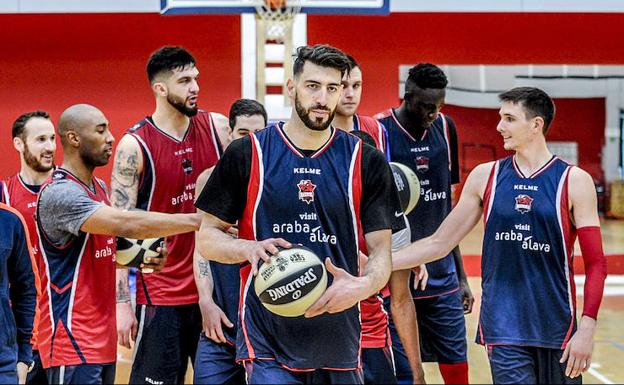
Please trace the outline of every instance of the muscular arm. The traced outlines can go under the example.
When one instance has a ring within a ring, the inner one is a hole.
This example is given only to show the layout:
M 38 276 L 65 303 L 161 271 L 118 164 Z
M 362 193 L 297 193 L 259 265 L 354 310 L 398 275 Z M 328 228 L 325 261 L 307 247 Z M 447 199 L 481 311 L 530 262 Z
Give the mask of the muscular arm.
M 466 235 L 472 229 L 479 219 L 483 210 L 482 199 L 485 188 L 493 163 L 491 162 L 476 167 L 469 176 L 463 190 L 457 205 L 445 219 L 433 235 L 413 243 L 409 246 L 393 254 L 393 270 L 403 270 L 442 258 L 448 254 Z

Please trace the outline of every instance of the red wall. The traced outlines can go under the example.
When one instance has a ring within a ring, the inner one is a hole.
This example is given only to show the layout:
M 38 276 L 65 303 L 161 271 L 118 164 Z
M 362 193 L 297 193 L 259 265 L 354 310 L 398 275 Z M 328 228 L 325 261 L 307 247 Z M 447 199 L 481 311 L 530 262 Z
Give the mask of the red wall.
M 240 17 L 233 16 L 162 17 L 156 14 L 79 14 L 75 15 L 0 15 L 0 76 L 0 153 L 5 154 L 0 165 L 0 178 L 12 173 L 19 167 L 18 157 L 11 144 L 10 126 L 17 116 L 24 112 L 35 109 L 44 109 L 50 112 L 55 123 L 63 110 L 74 103 L 90 103 L 101 109 L 109 119 L 115 136 L 118 140 L 124 131 L 145 116 L 153 112 L 154 103 L 145 72 L 145 65 L 151 52 L 163 45 L 170 44 L 181 45 L 189 49 L 196 57 L 200 72 L 200 107 L 214 111 L 227 112 L 232 101 L 240 97 L 240 70 L 241 66 Z M 97 173 L 108 181 L 110 165 Z
M 118 139 L 126 128 L 153 111 L 154 106 L 144 69 L 149 54 L 163 44 L 184 45 L 196 55 L 201 73 L 200 107 L 226 113 L 232 101 L 239 97 L 241 64 L 240 21 L 239 16 L 217 16 L 163 17 L 156 14 L 87 14 L 51 15 L 0 15 L 0 154 L 4 155 L 0 164 L 0 178 L 13 173 L 18 167 L 17 155 L 11 146 L 10 125 L 19 114 L 32 109 L 45 109 L 51 112 L 55 122 L 66 107 L 77 102 L 91 103 L 101 108 L 108 117 Z M 363 66 L 366 84 L 362 112 L 370 114 L 398 104 L 398 65 L 424 61 L 453 64 L 489 63 L 498 64 L 531 63 L 624 64 L 624 47 L 619 40 L 624 34 L 624 15 L 620 14 L 393 14 L 388 17 L 308 16 L 308 39 L 311 44 L 325 42 L 341 47 L 356 57 Z M 590 169 L 599 168 L 599 157 L 604 121 L 604 102 L 600 99 L 585 101 L 557 101 L 559 112 L 552 138 L 567 131 L 581 146 L 581 164 Z M 502 150 L 495 132 L 496 112 L 448 106 L 444 108 L 458 121 L 461 141 L 486 140 Z M 107 181 L 110 167 L 99 172 Z

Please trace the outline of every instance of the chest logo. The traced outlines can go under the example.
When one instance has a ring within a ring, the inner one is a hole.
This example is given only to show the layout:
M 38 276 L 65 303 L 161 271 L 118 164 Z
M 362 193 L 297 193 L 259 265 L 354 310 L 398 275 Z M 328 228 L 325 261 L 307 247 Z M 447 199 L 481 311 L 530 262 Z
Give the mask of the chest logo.
M 531 211 L 532 202 L 535 200 L 529 196 L 524 194 L 521 194 L 515 197 L 515 210 L 523 214 L 528 212 Z
M 185 174 L 190 175 L 193 170 L 192 164 L 192 160 L 187 158 L 186 158 L 182 160 L 182 167 L 184 171 Z
M 297 184 L 298 190 L 298 195 L 300 200 L 308 204 L 314 201 L 314 191 L 317 186 L 310 181 L 312 180 L 302 180 Z
M 429 158 L 425 156 L 417 156 L 416 159 L 416 168 L 417 172 L 423 173 L 428 171 L 429 169 Z

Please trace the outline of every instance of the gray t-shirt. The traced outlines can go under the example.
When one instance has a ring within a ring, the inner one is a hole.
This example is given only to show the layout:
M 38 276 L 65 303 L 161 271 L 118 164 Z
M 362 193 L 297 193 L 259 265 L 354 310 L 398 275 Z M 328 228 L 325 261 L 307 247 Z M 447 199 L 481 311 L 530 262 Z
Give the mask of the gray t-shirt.
M 73 236 L 78 236 L 82 225 L 96 210 L 100 208 L 103 204 L 92 199 L 82 186 L 71 180 L 60 180 L 52 183 L 43 189 L 39 196 L 38 211 L 39 221 L 48 239 L 58 246 L 66 244 Z

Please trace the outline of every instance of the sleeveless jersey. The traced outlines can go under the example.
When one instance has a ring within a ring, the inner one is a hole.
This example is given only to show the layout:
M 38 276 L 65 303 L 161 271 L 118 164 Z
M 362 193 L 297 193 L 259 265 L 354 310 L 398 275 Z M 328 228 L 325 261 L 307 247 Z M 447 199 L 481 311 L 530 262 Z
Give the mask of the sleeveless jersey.
M 189 126 L 183 140 L 177 140 L 155 126 L 150 119 L 146 118 L 129 130 L 129 134 L 137 140 L 142 151 L 144 164 L 139 187 L 136 207 L 144 210 L 168 213 L 195 213 L 194 200 L 194 190 L 197 177 L 204 170 L 216 164 L 220 154 L 220 147 L 215 129 L 209 112 L 201 111 L 191 118 Z M 181 305 L 197 303 L 198 299 L 193 273 L 194 231 L 165 238 L 169 254 L 166 267 L 157 274 L 143 274 L 137 271 L 137 303 L 153 305 Z
M 356 131 L 360 130 L 367 133 L 372 136 L 375 141 L 376 147 L 385 154 L 387 155 L 387 134 L 384 126 L 377 120 L 371 117 L 365 116 L 361 116 L 357 114 L 354 117 L 354 125 L 353 130 Z
M 32 191 L 25 185 L 18 173 L 17 174 L 6 179 L 2 184 L 3 196 L 4 194 L 3 202 L 19 211 L 22 215 L 27 226 L 31 245 L 31 252 L 33 270 L 38 302 L 40 297 L 41 286 L 38 271 L 45 268 L 39 252 L 39 243 L 36 229 L 35 216 L 37 201 L 37 193 Z M 33 332 L 31 342 L 34 350 L 38 349 L 37 344 L 37 339 L 38 323 L 40 316 L 38 306 L 35 310 L 35 316 L 33 326 Z
M 358 234 L 362 232 L 359 217 L 361 194 L 361 140 L 338 129 L 332 128 L 332 136 L 326 144 L 309 157 L 301 154 L 284 134 L 280 123 L 251 135 L 252 159 L 246 207 L 239 223 L 239 236 L 244 239 L 262 240 L 273 237 L 282 237 L 290 242 L 303 244 L 315 252 L 322 260 L 329 257 L 333 263 L 353 275 L 359 275 L 358 254 Z M 263 307 L 255 293 L 249 263 L 241 269 L 241 300 L 239 332 L 237 336 L 237 359 L 275 359 L 286 368 L 293 370 L 314 370 L 318 368 L 348 370 L 359 368 L 360 332 L 358 305 L 337 314 L 324 314 L 309 319 L 302 316 L 293 318 L 277 316 Z M 328 273 L 328 285 L 333 277 Z
M 569 164 L 555 157 L 539 170 L 529 177 L 524 177 L 516 166 L 512 156 L 495 163 L 488 181 L 483 200 L 485 228 L 482 263 L 482 301 L 477 341 L 482 344 L 509 344 L 564 349 L 576 327 L 574 278 L 572 269 L 573 249 L 576 233 L 569 214 L 568 187 Z
M 39 308 L 41 312 L 38 337 L 40 354 L 44 368 L 56 366 L 107 363 L 116 362 L 116 348 L 117 340 L 115 310 L 115 257 L 116 247 L 115 238 L 111 236 L 90 234 L 81 231 L 63 246 L 56 246 L 48 239 L 38 220 L 37 229 L 39 234 L 40 250 L 45 266 L 40 272 L 42 290 Z M 81 186 L 94 201 L 109 204 L 104 182 L 98 179 L 92 181 L 95 191 L 84 184 L 66 170 L 59 168 L 53 174 L 51 179 L 42 188 L 42 192 L 48 185 L 60 180 L 69 180 Z
M 414 171 L 420 180 L 421 188 L 421 196 L 417 205 L 407 216 L 411 229 L 411 242 L 424 238 L 433 234 L 451 210 L 451 157 L 449 139 L 448 126 L 444 115 L 440 114 L 429 129 L 425 130 L 421 138 L 414 138 L 399 122 L 393 110 L 387 110 L 379 119 L 388 132 L 388 144 L 390 160 L 406 165 Z M 424 298 L 438 296 L 451 293 L 458 290 L 458 280 L 453 256 L 452 252 L 449 255 L 437 261 L 427 264 L 429 279 L 425 290 L 413 290 L 413 281 L 410 285 L 414 298 Z

